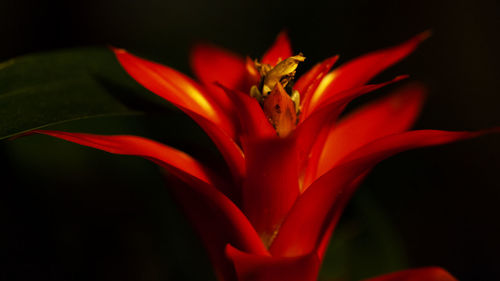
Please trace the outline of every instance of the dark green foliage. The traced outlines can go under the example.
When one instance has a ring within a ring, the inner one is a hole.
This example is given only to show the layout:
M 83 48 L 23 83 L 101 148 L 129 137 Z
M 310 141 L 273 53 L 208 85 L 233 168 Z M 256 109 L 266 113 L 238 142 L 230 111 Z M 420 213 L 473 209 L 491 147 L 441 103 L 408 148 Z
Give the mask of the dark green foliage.
M 37 128 L 73 120 L 101 116 L 109 116 L 139 114 L 145 111 L 154 111 L 159 108 L 161 100 L 144 89 L 130 78 L 121 68 L 111 51 L 105 48 L 87 48 L 31 55 L 13 59 L 0 64 L 0 139 L 8 137 Z

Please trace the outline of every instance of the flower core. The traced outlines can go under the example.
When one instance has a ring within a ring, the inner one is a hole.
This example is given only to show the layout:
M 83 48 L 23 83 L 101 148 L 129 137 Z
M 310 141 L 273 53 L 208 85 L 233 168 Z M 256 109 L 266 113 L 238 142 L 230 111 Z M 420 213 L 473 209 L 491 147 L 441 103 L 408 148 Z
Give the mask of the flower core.
M 260 80 L 258 85 L 253 85 L 250 90 L 250 96 L 258 100 L 262 107 L 266 116 L 275 129 L 278 135 L 285 138 L 295 127 L 297 123 L 297 116 L 300 112 L 300 93 L 292 88 L 293 80 L 299 63 L 304 61 L 305 57 L 300 52 L 298 55 L 292 56 L 280 61 L 274 66 L 254 60 L 254 65 L 260 76 Z

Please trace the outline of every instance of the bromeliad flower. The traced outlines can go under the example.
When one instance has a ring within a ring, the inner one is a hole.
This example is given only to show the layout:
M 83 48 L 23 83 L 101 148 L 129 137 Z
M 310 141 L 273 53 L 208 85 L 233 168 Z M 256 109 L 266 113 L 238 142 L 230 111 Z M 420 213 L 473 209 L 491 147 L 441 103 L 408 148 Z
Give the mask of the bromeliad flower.
M 295 77 L 297 67 L 306 59 L 302 54 L 293 53 L 286 33 L 281 33 L 273 45 L 260 60 L 247 59 L 210 45 L 198 45 L 193 50 L 191 62 L 199 83 L 168 67 L 135 56 L 121 49 L 114 49 L 117 58 L 123 67 L 134 79 L 152 92 L 168 100 L 196 121 L 211 138 L 227 162 L 231 172 L 230 176 L 219 174 L 182 152 L 154 141 L 130 135 L 108 136 L 40 130 L 34 131 L 113 153 L 140 156 L 155 162 L 184 184 L 172 186 L 173 191 L 204 242 L 219 279 L 225 281 L 264 281 L 268 280 L 307 281 L 315 280 L 329 240 L 347 202 L 362 179 L 380 161 L 404 150 L 440 144 L 476 136 L 480 133 L 427 130 L 407 131 L 417 116 L 423 100 L 424 90 L 418 86 L 407 87 L 339 119 L 339 116 L 350 100 L 405 78 L 401 76 L 383 84 L 365 84 L 379 73 L 411 53 L 427 35 L 421 34 L 397 46 L 367 54 L 330 71 L 338 57 L 331 57 L 319 63 L 299 78 Z M 369 280 L 373 281 L 420 280 L 456 280 L 440 268 L 428 268 L 397 273 Z

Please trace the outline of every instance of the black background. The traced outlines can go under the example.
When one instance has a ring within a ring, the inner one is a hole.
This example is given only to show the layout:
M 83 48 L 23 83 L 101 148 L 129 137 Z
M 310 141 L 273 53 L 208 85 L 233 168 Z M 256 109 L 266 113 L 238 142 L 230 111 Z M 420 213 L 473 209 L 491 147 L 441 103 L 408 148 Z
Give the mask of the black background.
M 199 40 L 209 41 L 258 58 L 282 28 L 288 29 L 295 50 L 303 52 L 309 58 L 306 67 L 323 58 L 339 53 L 343 62 L 369 51 L 399 43 L 420 32 L 431 28 L 434 35 L 407 59 L 378 77 L 377 82 L 398 74 L 411 74 L 411 80 L 422 81 L 429 89 L 429 96 L 416 128 L 427 129 L 473 130 L 500 125 L 500 54 L 500 4 L 496 1 L 273 1 L 192 1 L 128 0 L 54 1 L 0 0 L 0 56 L 2 60 L 29 53 L 72 47 L 109 44 L 122 47 L 189 73 L 188 56 L 190 45 Z M 202 253 L 196 239 L 173 205 L 156 168 L 142 160 L 114 156 L 43 137 L 34 137 L 15 141 L 1 141 L 0 158 L 2 162 L 0 197 L 1 228 L 0 255 L 4 257 L 0 270 L 0 280 L 205 280 L 205 275 L 210 269 Z M 474 140 L 404 153 L 384 162 L 375 169 L 362 188 L 370 191 L 401 237 L 410 266 L 441 265 L 462 280 L 498 280 L 500 276 L 500 241 L 499 203 L 500 136 L 486 136 Z M 217 156 L 216 152 L 203 153 L 200 144 L 206 139 L 191 122 L 178 114 L 173 114 L 187 125 L 177 126 L 169 124 L 170 117 L 79 122 L 68 125 L 65 129 L 104 133 L 122 131 L 154 135 L 170 144 L 190 151 L 206 159 Z M 188 268 L 180 276 L 175 268 Z

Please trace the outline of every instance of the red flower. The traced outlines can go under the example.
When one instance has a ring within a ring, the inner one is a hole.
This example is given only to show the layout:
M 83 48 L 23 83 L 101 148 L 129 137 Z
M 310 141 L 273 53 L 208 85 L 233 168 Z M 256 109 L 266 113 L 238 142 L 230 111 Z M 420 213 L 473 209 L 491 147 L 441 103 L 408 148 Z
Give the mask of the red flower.
M 193 49 L 191 63 L 199 83 L 168 67 L 139 58 L 121 49 L 114 49 L 117 58 L 126 71 L 138 82 L 154 93 L 168 100 L 195 120 L 213 140 L 231 169 L 231 176 L 216 173 L 182 152 L 154 141 L 134 136 L 107 136 L 39 130 L 35 132 L 49 135 L 114 153 L 140 156 L 158 163 L 185 185 L 174 185 L 173 190 L 204 242 L 220 280 L 229 281 L 264 281 L 268 280 L 309 281 L 315 280 L 329 240 L 345 205 L 364 176 L 380 161 L 404 150 L 440 144 L 476 136 L 480 133 L 427 130 L 407 131 L 419 113 L 425 91 L 419 86 L 406 87 L 383 99 L 362 108 L 339 120 L 338 116 L 349 102 L 355 98 L 403 78 L 399 77 L 383 84 L 366 84 L 369 80 L 413 51 L 427 34 L 421 34 L 400 45 L 366 54 L 329 72 L 338 57 L 331 57 L 319 63 L 292 84 L 297 66 L 304 58 L 301 54 L 294 56 L 286 34 L 282 33 L 260 61 L 252 61 L 210 45 L 200 45 Z M 370 281 L 456 280 L 450 275 L 438 267 L 400 272 L 373 279 Z

